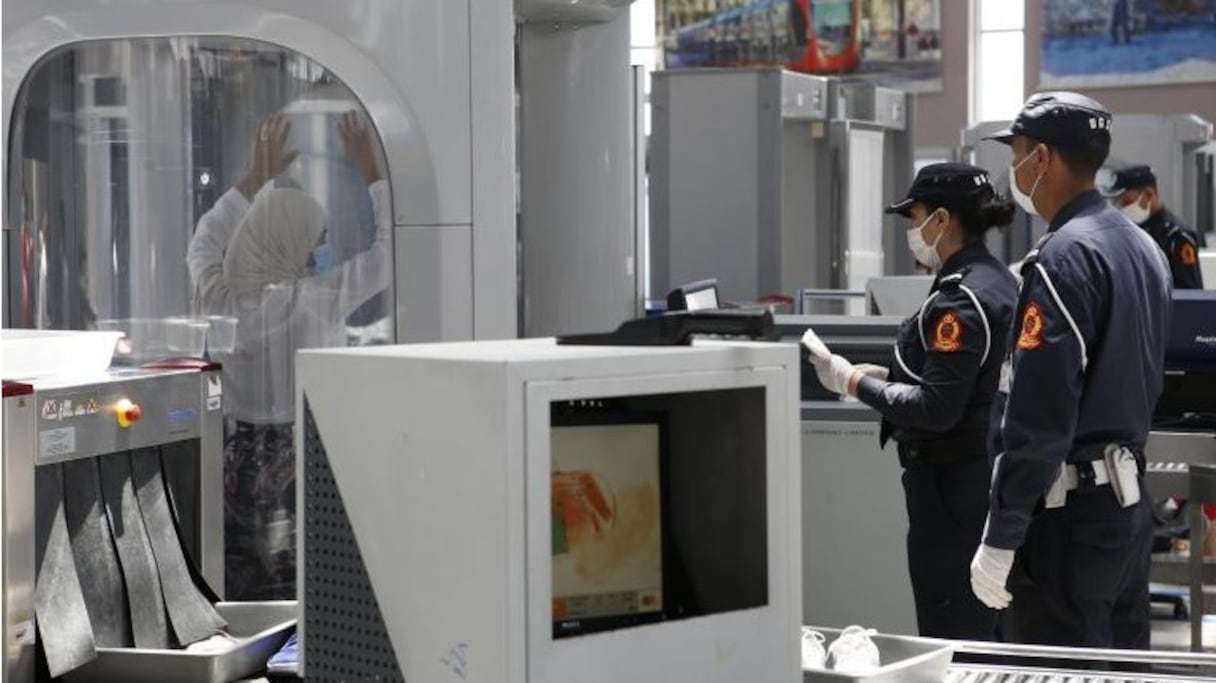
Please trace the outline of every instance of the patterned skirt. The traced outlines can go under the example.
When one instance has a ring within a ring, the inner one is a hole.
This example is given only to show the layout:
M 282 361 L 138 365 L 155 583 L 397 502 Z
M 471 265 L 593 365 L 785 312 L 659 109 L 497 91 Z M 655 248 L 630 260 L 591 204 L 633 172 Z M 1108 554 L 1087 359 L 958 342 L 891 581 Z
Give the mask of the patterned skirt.
M 267 425 L 246 423 L 230 418 L 225 419 L 224 478 L 225 512 L 225 599 L 238 601 L 295 600 L 296 554 L 295 456 L 292 424 Z

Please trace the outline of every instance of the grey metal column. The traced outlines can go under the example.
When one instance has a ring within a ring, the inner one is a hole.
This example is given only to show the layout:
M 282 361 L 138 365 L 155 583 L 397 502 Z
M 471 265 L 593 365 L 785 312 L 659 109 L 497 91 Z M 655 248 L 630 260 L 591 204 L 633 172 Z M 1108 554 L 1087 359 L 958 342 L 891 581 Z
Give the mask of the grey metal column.
M 519 37 L 521 230 L 525 337 L 610 329 L 634 314 L 633 231 L 629 43 L 630 21 L 626 10 L 604 23 L 579 25 L 540 21 L 522 24 Z

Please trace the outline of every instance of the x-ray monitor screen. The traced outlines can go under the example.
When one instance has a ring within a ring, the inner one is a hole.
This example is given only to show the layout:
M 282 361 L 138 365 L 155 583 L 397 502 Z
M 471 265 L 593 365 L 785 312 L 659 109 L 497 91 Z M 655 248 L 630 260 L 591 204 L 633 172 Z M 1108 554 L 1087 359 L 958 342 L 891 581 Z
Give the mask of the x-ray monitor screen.
M 554 423 L 551 433 L 552 603 L 554 639 L 631 626 L 664 619 L 663 421 L 655 416 L 634 415 L 598 416 L 581 424 Z

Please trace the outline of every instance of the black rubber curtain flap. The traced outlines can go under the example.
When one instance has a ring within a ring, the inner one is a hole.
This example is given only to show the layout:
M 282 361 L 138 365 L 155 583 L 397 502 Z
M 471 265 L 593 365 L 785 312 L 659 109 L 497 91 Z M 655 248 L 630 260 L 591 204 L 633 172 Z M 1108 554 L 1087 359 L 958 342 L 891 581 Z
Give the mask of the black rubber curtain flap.
M 212 636 L 227 624 L 196 587 L 181 548 L 166 492 L 159 453 L 154 449 L 142 449 L 132 453 L 131 460 L 133 479 L 140 507 L 158 569 L 164 598 L 171 623 L 179 643 L 184 646 Z
M 122 573 L 101 494 L 100 476 L 96 459 L 83 459 L 63 464 L 66 520 L 77 572 L 92 626 L 96 646 L 105 648 L 128 647 L 134 644 L 131 629 L 130 612 Z
M 61 466 L 44 466 L 35 468 L 35 558 L 37 570 L 35 593 L 35 611 L 39 637 L 51 677 L 57 677 L 95 659 L 96 653 L 92 628 L 76 569 L 64 511 L 64 492 Z
M 58 677 L 96 658 L 98 648 L 130 647 L 168 649 L 206 639 L 227 626 L 212 605 L 214 596 L 189 561 L 165 480 L 160 451 L 155 448 L 35 467 L 35 557 L 37 569 L 35 605 L 40 641 L 51 677 Z
M 166 649 L 177 645 L 171 634 L 157 566 L 145 527 L 133 484 L 129 456 L 125 453 L 116 453 L 99 458 L 104 502 L 128 592 L 134 641 L 137 648 Z

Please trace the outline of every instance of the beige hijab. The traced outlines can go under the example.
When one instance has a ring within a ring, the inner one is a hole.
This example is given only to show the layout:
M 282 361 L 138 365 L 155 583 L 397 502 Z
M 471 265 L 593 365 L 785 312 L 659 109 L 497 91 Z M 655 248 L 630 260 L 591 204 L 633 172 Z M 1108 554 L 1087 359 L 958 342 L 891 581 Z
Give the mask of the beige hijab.
M 305 275 L 309 257 L 325 230 L 325 214 L 320 204 L 306 193 L 294 188 L 275 188 L 258 195 L 239 226 L 226 252 L 223 264 L 224 277 L 232 294 L 238 298 L 257 297 L 267 285 L 297 280 Z

